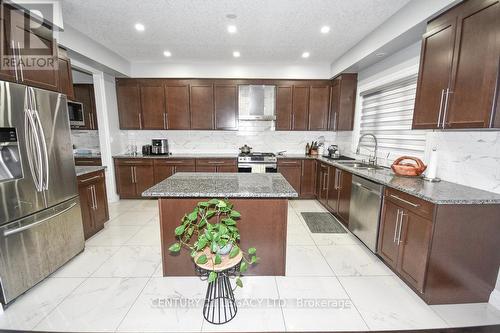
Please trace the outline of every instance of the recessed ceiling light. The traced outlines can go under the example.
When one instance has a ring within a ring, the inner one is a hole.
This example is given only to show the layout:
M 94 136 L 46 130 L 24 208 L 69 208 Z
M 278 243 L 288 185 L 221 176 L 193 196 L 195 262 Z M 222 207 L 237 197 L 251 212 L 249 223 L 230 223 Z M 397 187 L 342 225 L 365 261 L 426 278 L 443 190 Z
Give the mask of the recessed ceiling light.
M 143 31 L 145 30 L 145 26 L 144 25 L 140 23 L 136 23 L 135 26 L 134 26 L 137 31 Z
M 239 51 L 234 51 L 233 53 L 233 57 L 238 58 L 239 58 L 241 54 L 240 53 Z
M 330 32 L 330 27 L 328 26 L 323 26 L 324 27 L 321 27 L 320 31 L 322 32 L 320 33 L 326 34 Z
M 310 54 L 309 52 L 303 52 L 302 54 L 302 58 L 309 58 Z
M 170 51 L 164 51 L 163 54 L 165 57 L 171 57 L 172 55 Z
M 379 52 L 374 55 L 377 57 L 383 57 L 387 54 L 384 52 Z
M 231 19 L 236 19 L 237 17 L 237 15 L 235 14 L 228 14 L 227 13 L 226 18 Z
M 227 31 L 232 34 L 236 33 L 237 31 L 237 27 L 234 25 L 228 25 L 227 27 Z

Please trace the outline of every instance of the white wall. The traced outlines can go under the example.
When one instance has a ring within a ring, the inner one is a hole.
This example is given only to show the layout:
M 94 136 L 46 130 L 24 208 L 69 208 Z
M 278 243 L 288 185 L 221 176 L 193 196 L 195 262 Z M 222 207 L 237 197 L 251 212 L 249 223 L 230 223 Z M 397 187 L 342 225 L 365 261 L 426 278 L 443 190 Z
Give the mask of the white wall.
M 93 79 L 92 75 L 75 70 L 72 70 L 72 76 L 74 85 L 75 84 L 93 84 Z
M 129 61 L 109 49 L 83 34 L 66 23 L 64 32 L 59 33 L 59 43 L 69 50 L 72 61 L 75 60 L 86 62 L 93 67 L 105 72 L 128 75 L 130 74 L 130 65 Z
M 330 71 L 331 76 L 335 76 L 355 64 L 359 62 L 384 46 L 396 40 L 402 35 L 425 22 L 431 17 L 456 3 L 461 2 L 456 0 L 415 0 L 410 2 L 378 27 L 352 48 L 343 55 L 334 61 L 331 65 Z M 403 37 L 412 39 L 420 36 L 413 34 L 412 35 Z M 418 29 L 414 31 L 418 34 Z M 404 44 L 404 41 L 399 42 Z
M 269 64 L 263 64 L 251 63 L 247 64 L 241 63 L 179 63 L 166 62 L 162 63 L 131 63 L 131 77 L 138 77 L 180 78 L 278 78 L 301 79 L 329 79 L 329 63 L 317 64 L 285 64 L 281 63 Z

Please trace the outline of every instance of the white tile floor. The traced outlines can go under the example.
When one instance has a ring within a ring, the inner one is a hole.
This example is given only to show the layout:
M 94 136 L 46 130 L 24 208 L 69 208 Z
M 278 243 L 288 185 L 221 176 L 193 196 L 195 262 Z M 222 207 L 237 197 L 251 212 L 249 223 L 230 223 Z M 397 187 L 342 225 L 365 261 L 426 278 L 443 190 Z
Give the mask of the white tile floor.
M 87 242 L 85 251 L 16 301 L 0 315 L 0 329 L 64 331 L 175 332 L 245 331 L 336 331 L 412 329 L 500 324 L 500 311 L 487 304 L 475 304 L 428 306 L 403 283 L 351 234 L 311 234 L 300 213 L 304 211 L 326 211 L 315 201 L 291 201 L 289 207 L 287 266 L 287 277 L 244 277 L 244 289 L 237 289 L 236 297 L 240 302 L 237 318 L 223 326 L 211 325 L 203 320 L 201 311 L 207 283 L 196 278 L 162 277 L 157 201 L 141 201 L 123 200 L 110 206 L 110 220 L 103 230 Z M 172 307 L 158 302 L 164 299 L 177 301 Z

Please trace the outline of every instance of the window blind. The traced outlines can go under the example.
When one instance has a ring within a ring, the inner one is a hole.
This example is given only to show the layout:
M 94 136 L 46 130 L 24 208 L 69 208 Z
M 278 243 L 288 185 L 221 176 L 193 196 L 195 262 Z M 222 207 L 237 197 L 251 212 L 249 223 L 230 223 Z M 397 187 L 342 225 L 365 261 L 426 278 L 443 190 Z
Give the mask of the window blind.
M 426 130 L 411 130 L 415 99 L 416 95 L 417 75 L 411 75 L 413 76 L 361 93 L 362 100 L 360 130 L 360 135 L 371 133 L 377 137 L 379 150 L 378 157 L 392 161 L 398 157 L 404 155 L 416 156 L 422 159 L 425 149 Z M 361 147 L 373 149 L 374 143 L 370 138 L 364 138 Z M 361 153 L 367 153 L 361 149 Z

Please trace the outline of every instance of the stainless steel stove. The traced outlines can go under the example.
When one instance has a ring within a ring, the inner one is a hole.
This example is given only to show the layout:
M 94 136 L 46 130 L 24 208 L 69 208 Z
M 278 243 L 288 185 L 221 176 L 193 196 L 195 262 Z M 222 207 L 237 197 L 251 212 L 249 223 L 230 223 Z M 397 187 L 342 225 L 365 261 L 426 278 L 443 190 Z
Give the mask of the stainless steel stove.
M 268 153 L 254 152 L 247 154 L 239 154 L 238 159 L 238 172 L 245 172 L 249 173 L 253 172 L 268 173 L 277 173 L 277 156 L 273 153 Z

